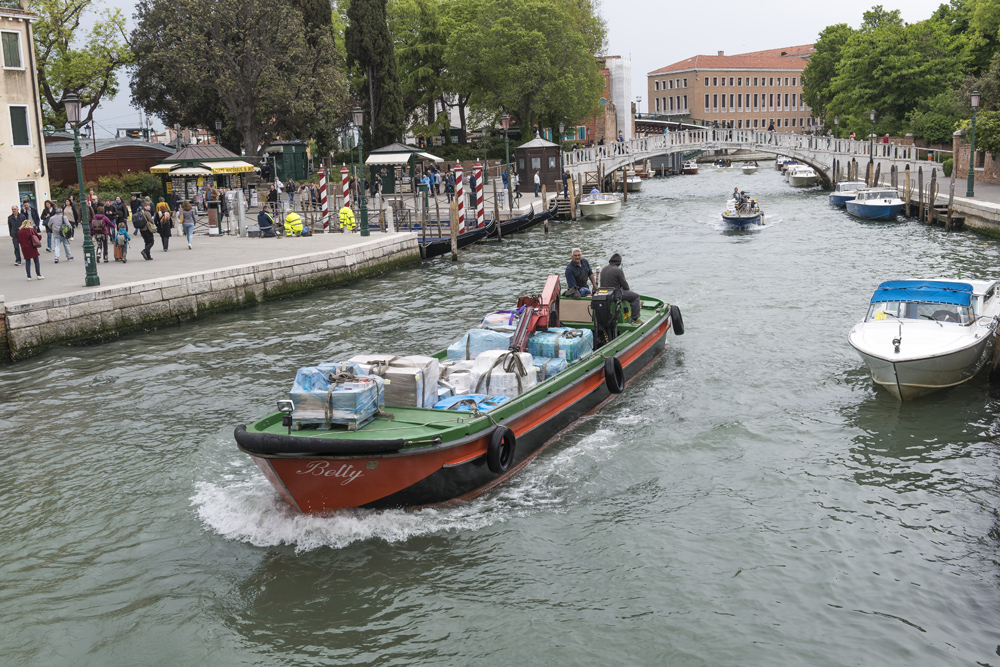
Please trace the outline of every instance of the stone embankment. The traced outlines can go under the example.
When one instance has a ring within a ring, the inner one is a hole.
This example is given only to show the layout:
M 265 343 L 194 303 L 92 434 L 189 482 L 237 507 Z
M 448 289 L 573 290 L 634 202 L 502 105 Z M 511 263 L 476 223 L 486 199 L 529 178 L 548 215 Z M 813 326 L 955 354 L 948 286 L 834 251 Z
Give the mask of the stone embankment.
M 391 234 L 345 247 L 173 276 L 169 276 L 8 303 L 0 295 L 0 362 L 18 361 L 37 354 L 54 345 L 99 343 L 133 333 L 181 323 L 223 311 L 233 310 L 322 288 L 336 286 L 362 278 L 381 274 L 398 267 L 420 264 L 416 234 Z

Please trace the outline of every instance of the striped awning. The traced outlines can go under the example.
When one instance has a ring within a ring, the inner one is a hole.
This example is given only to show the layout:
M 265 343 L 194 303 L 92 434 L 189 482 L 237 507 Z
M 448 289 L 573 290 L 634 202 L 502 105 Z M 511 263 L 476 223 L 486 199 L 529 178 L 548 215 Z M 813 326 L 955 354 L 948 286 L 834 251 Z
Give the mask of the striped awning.
M 202 162 L 201 166 L 211 170 L 211 174 L 232 174 L 253 172 L 256 168 L 252 165 L 243 161 L 228 161 L 224 162 Z
M 199 167 L 188 167 L 186 168 L 180 168 L 169 172 L 169 176 L 205 176 L 212 175 L 211 171 L 207 169 Z

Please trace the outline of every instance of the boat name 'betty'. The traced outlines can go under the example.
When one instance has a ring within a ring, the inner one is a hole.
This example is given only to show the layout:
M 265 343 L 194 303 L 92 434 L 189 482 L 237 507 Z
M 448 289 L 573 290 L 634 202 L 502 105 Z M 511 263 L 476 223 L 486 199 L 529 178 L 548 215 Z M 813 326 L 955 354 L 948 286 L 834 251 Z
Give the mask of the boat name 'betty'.
M 346 485 L 363 475 L 363 470 L 359 468 L 355 469 L 353 465 L 349 464 L 343 464 L 337 469 L 331 469 L 329 461 L 316 461 L 309 463 L 305 470 L 300 470 L 295 474 L 304 475 L 309 474 L 317 476 L 344 478 L 340 485 Z

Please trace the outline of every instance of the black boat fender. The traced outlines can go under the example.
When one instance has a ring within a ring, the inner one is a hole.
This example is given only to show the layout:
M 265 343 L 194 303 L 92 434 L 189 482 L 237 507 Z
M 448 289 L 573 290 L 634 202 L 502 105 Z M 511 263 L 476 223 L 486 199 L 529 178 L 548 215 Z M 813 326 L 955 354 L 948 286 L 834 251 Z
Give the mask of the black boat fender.
M 608 389 L 611 394 L 620 394 L 624 389 L 625 380 L 623 368 L 621 363 L 617 357 L 610 357 L 605 360 L 604 368 L 605 380 Z
M 516 438 L 514 433 L 510 428 L 498 425 L 493 430 L 487 452 L 487 461 L 488 467 L 493 473 L 500 474 L 507 472 L 514 460 L 514 454 L 516 446 Z
M 670 316 L 675 336 L 676 335 L 683 335 L 685 330 L 681 313 L 679 307 L 675 305 L 671 305 L 669 311 Z

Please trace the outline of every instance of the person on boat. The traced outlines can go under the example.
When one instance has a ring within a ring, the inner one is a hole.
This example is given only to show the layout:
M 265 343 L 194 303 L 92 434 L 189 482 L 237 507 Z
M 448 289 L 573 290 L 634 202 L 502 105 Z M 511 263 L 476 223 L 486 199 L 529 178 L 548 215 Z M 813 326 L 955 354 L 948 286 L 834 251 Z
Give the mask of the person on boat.
M 622 256 L 616 252 L 609 258 L 609 264 L 600 271 L 600 288 L 622 289 L 622 298 L 630 304 L 632 318 L 631 323 L 637 325 L 642 324 L 640 317 L 640 297 L 638 293 L 630 290 L 629 285 L 621 268 Z
M 587 286 L 589 282 L 596 291 L 597 287 L 597 282 L 593 272 L 587 260 L 583 258 L 580 248 L 573 248 L 571 252 L 571 262 L 567 265 L 565 272 L 566 280 L 568 289 L 578 289 L 580 296 L 589 296 L 592 292 Z
M 345 232 L 354 232 L 355 217 L 351 208 L 345 203 L 339 211 L 339 218 L 341 230 Z

